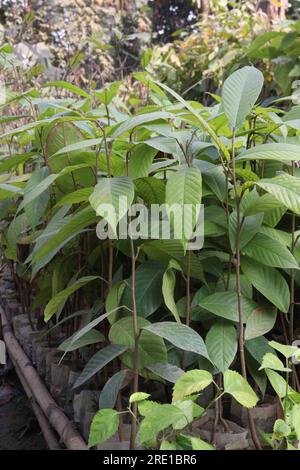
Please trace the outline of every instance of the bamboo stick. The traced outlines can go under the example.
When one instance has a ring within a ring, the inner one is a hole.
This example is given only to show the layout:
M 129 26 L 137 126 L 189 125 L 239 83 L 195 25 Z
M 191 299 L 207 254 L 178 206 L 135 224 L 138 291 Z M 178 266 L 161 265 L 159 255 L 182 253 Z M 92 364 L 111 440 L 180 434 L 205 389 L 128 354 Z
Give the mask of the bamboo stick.
M 4 310 L 0 307 L 3 337 L 9 354 L 12 360 L 22 372 L 23 375 L 31 391 L 34 398 L 42 410 L 52 426 L 57 432 L 68 449 L 75 450 L 87 450 L 88 448 L 82 437 L 75 429 L 70 421 L 56 403 L 46 388 L 29 359 L 26 355 L 16 339 L 7 320 Z

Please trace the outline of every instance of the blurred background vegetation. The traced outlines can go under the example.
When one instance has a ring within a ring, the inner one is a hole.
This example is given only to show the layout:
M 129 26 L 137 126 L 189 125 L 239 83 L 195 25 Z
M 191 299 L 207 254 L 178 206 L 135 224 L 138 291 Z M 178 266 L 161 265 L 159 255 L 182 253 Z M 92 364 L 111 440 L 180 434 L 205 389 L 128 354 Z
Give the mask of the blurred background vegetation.
M 266 94 L 269 100 L 279 95 L 292 95 L 294 101 L 298 101 L 300 69 L 300 0 L 238 0 L 159 0 L 0 0 L 0 78 L 17 91 L 51 80 L 67 80 L 78 86 L 90 89 L 104 87 L 106 83 L 121 80 L 130 104 L 136 106 L 142 98 L 141 84 L 137 83 L 132 73 L 145 69 L 186 97 L 208 105 L 226 77 L 236 69 L 246 64 L 257 65 L 264 73 L 267 85 Z

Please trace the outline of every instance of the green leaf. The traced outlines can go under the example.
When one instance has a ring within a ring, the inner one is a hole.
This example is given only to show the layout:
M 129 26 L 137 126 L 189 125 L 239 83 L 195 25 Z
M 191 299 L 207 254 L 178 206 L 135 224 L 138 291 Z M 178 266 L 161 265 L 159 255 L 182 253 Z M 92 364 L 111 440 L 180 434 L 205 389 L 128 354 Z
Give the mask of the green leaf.
M 65 289 L 61 291 L 53 297 L 48 303 L 45 308 L 44 314 L 44 318 L 46 322 L 55 314 L 62 309 L 65 303 L 69 296 L 82 287 L 88 283 L 98 278 L 98 276 L 86 276 L 77 280 Z
M 160 307 L 162 300 L 162 284 L 163 274 L 165 270 L 165 265 L 156 261 L 149 260 L 143 263 L 137 268 L 135 278 L 136 302 L 136 306 L 138 315 L 146 318 L 153 313 Z M 128 282 L 128 284 L 125 288 L 122 300 L 122 303 L 132 309 L 131 277 Z
M 185 241 L 189 240 L 197 221 L 199 215 L 202 192 L 202 179 L 200 170 L 194 166 L 190 168 L 184 168 L 172 173 L 167 182 L 166 189 L 166 206 L 169 218 L 174 229 L 174 236 Z M 180 208 L 182 212 L 180 219 L 178 213 Z M 177 211 L 173 212 L 175 207 L 179 207 Z
M 298 264 L 294 257 L 288 249 L 280 242 L 274 238 L 269 237 L 263 233 L 257 233 L 248 244 L 244 248 L 242 252 L 251 258 L 255 259 L 268 266 L 272 266 L 280 268 L 289 269 L 299 269 Z
M 155 374 L 172 383 L 175 383 L 180 377 L 184 372 L 183 370 L 176 366 L 172 364 L 164 363 L 155 363 L 147 366 L 147 370 L 148 369 Z
M 277 419 L 274 424 L 273 433 L 272 439 L 278 439 L 278 440 L 288 436 L 291 432 L 291 430 L 287 423 L 282 419 Z
M 143 250 L 149 258 L 168 263 L 172 259 L 179 263 L 184 273 L 187 273 L 188 269 L 188 260 L 190 263 L 190 269 L 189 269 L 191 277 L 204 281 L 204 277 L 203 270 L 198 258 L 191 250 L 187 256 L 184 253 L 183 247 L 179 240 L 174 240 L 156 240 L 149 242 L 145 242 Z
M 163 204 L 165 201 L 165 185 L 164 181 L 154 177 L 146 177 L 140 178 L 135 180 L 134 182 L 136 189 L 137 194 L 145 201 L 145 203 L 149 208 L 153 204 Z
M 296 161 L 299 160 L 299 145 L 292 144 L 286 143 L 265 143 L 267 144 L 258 145 L 251 148 L 239 154 L 236 160 L 238 161 L 245 160 L 272 160 L 286 162 Z
M 114 310 L 115 312 L 114 314 L 109 316 L 108 320 L 112 325 L 118 318 L 119 320 L 119 313 L 117 310 L 120 305 L 126 285 L 125 281 L 120 281 L 113 285 L 112 289 L 108 292 L 105 304 L 106 311 L 109 312 Z
M 290 369 L 285 367 L 281 360 L 275 355 L 271 353 L 267 353 L 263 358 L 263 361 L 261 365 L 259 370 L 266 369 L 270 369 L 279 371 L 284 372 L 288 372 L 292 371 Z
M 258 69 L 249 66 L 245 66 L 232 74 L 225 80 L 222 91 L 222 100 L 225 113 L 232 129 L 236 129 L 242 126 L 247 116 L 257 100 L 262 89 L 264 80 L 263 75 Z
M 55 152 L 51 157 L 57 157 L 57 156 L 72 152 L 77 151 L 96 146 L 99 146 L 102 142 L 103 144 L 103 137 L 99 138 L 93 139 L 89 139 L 81 140 L 80 141 L 68 144 L 69 145 L 64 146 Z
M 161 322 L 148 325 L 144 329 L 166 339 L 177 347 L 186 351 L 190 351 L 205 357 L 210 360 L 205 344 L 203 340 L 199 334 L 191 328 L 185 325 L 172 322 Z
M 92 329 L 96 326 L 106 318 L 114 313 L 114 310 L 107 312 L 97 317 L 93 320 L 81 328 L 73 334 L 68 345 L 69 346 L 65 348 L 67 353 L 73 345 L 75 343 L 79 342 L 83 336 L 84 336 Z
M 261 226 L 263 218 L 263 213 L 253 215 L 244 217 L 242 223 L 240 233 L 240 248 L 243 249 L 253 238 L 258 231 Z M 233 253 L 237 252 L 236 251 L 236 244 L 237 222 L 237 215 L 236 211 L 231 213 L 229 221 L 229 233 L 230 243 Z
M 174 119 L 175 115 L 171 113 L 163 111 L 159 111 L 155 112 L 137 115 L 128 119 L 122 123 L 114 130 L 110 136 L 113 140 L 120 136 L 124 133 L 129 131 L 137 127 L 147 123 L 162 119 L 166 120 L 169 119 Z
M 191 114 L 195 117 L 197 122 L 200 127 L 203 127 L 208 134 L 215 143 L 218 148 L 220 149 L 226 160 L 230 161 L 230 156 L 228 151 L 226 147 L 210 125 L 208 123 L 194 108 L 189 102 L 185 100 L 177 93 L 166 85 L 155 80 L 152 79 L 150 80 L 161 88 L 165 90 L 170 94 L 187 109 L 188 109 Z
M 88 380 L 94 375 L 101 370 L 104 366 L 123 353 L 127 350 L 127 346 L 116 344 L 112 344 L 108 346 L 95 353 L 85 366 L 81 374 L 72 388 L 76 388 L 80 386 Z
M 98 98 L 100 102 L 106 105 L 106 106 L 110 104 L 115 96 L 116 96 L 120 87 L 122 83 L 121 81 L 116 81 L 106 86 L 103 90 L 99 91 L 98 90 L 94 91 L 94 95 Z
M 289 209 L 297 214 L 300 214 L 300 178 L 286 174 L 280 174 L 280 175 L 267 179 L 263 179 L 256 183 L 258 186 L 274 196 L 277 200 Z M 299 159 L 299 149 L 297 158 Z
M 130 396 L 129 401 L 130 404 L 135 403 L 148 399 L 150 396 L 150 394 L 142 392 L 138 392 L 134 393 Z
M 274 371 L 270 369 L 266 369 L 265 371 L 270 382 L 273 388 L 276 393 L 280 398 L 284 398 L 286 396 L 287 392 L 287 385 L 286 381 L 281 375 Z
M 89 198 L 92 193 L 94 188 L 92 187 L 88 187 L 90 188 L 83 188 L 66 195 L 63 197 L 57 202 L 55 207 L 60 207 L 64 205 L 71 204 L 79 204 L 79 203 L 88 201 Z
M 36 198 L 45 193 L 51 185 L 57 178 L 58 174 L 50 174 L 45 178 L 41 180 L 38 184 L 33 184 L 33 186 L 29 185 L 27 187 L 31 189 L 25 193 L 27 194 L 24 193 L 24 197 L 23 201 L 18 208 L 18 212 L 19 212 L 30 203 L 32 203 Z
M 137 441 L 140 445 L 147 441 L 151 441 L 156 438 L 159 433 L 163 430 L 174 424 L 184 417 L 183 413 L 177 406 L 168 404 L 158 405 L 152 410 L 152 412 L 146 415 L 141 424 L 137 436 Z
M 102 409 L 96 413 L 92 421 L 89 435 L 88 444 L 89 447 L 99 444 L 105 441 L 116 433 L 118 429 L 119 423 L 119 414 L 115 410 L 111 409 Z
M 237 335 L 235 327 L 231 324 L 225 321 L 220 320 L 214 323 L 210 329 L 206 337 L 206 345 L 208 352 L 209 356 L 213 362 L 220 372 L 224 373 L 230 366 L 234 360 L 236 355 L 237 349 Z
M 236 401 L 247 408 L 251 408 L 255 406 L 258 401 L 258 397 L 248 383 L 240 374 L 235 371 L 227 370 L 224 374 L 224 392 L 229 394 L 234 397 Z
M 144 144 L 140 144 L 135 146 L 131 152 L 128 167 L 128 174 L 133 180 L 139 178 L 148 177 L 148 176 L 152 162 L 157 152 L 156 150 L 151 148 Z
M 172 260 L 168 267 L 163 276 L 162 285 L 162 292 L 165 303 L 167 307 L 171 312 L 178 323 L 180 323 L 180 319 L 174 297 L 174 293 L 176 281 L 176 277 L 173 269 L 172 268 Z
M 293 426 L 297 436 L 298 441 L 300 441 L 300 406 L 299 404 L 295 404 L 293 407 L 292 416 Z M 299 449 L 299 445 L 298 443 L 298 447 Z
M 298 350 L 297 346 L 284 345 L 273 340 L 274 341 L 269 341 L 269 346 L 280 352 L 287 359 L 293 356 Z
M 212 375 L 208 371 L 202 370 L 195 370 L 197 369 L 186 372 L 182 375 L 175 384 L 173 390 L 173 394 L 172 403 L 183 399 L 187 396 L 200 392 L 212 383 L 213 379 Z
M 269 346 L 268 341 L 264 336 L 261 336 L 245 341 L 245 347 L 251 356 L 255 359 L 258 364 L 261 364 L 263 358 L 266 353 L 272 353 L 276 352 Z
M 211 450 L 215 450 L 213 446 L 210 444 L 197 437 L 190 437 L 190 439 L 192 446 L 192 450 L 199 450 L 204 451 Z
M 237 295 L 235 291 L 227 291 L 223 292 L 216 292 L 206 297 L 200 301 L 198 305 L 208 311 L 216 315 L 228 320 L 236 322 L 240 321 L 239 320 L 238 307 Z M 245 322 L 250 314 L 256 307 L 255 302 L 243 296 L 242 297 L 242 302 L 244 321 Z
M 243 198 L 241 204 L 241 208 L 245 216 L 253 215 L 259 213 L 263 213 L 282 207 L 282 204 L 270 194 L 263 194 L 262 196 L 258 196 L 257 190 L 247 194 L 255 194 L 256 196 L 247 199 L 246 194 Z
M 47 87 L 53 87 L 62 88 L 72 92 L 85 98 L 91 98 L 89 94 L 80 88 L 70 83 L 63 81 L 51 81 L 53 82 L 48 82 L 42 85 L 44 88 Z
M 143 329 L 139 335 L 138 344 L 139 368 L 143 369 L 156 362 L 165 363 L 167 362 L 167 351 L 163 340 L 152 333 Z M 112 325 L 109 334 L 110 341 L 114 343 L 126 345 L 131 351 L 126 352 L 121 358 L 124 363 L 129 367 L 132 367 L 133 361 L 134 342 L 133 325 L 132 318 L 127 316 L 127 317 L 122 318 Z M 150 324 L 147 320 L 139 316 L 137 319 L 139 331 Z
M 178 449 L 176 443 L 174 442 L 170 442 L 166 440 L 162 440 L 160 447 L 160 450 L 176 450 Z
M 263 396 L 265 395 L 267 386 L 267 377 L 264 370 L 259 370 L 259 365 L 260 365 L 250 354 L 246 349 L 245 354 L 246 362 L 249 373 L 257 384 L 262 395 Z
M 277 312 L 276 308 L 270 307 L 259 307 L 252 311 L 248 318 L 246 323 L 245 334 L 245 340 L 249 340 L 257 337 L 262 336 L 271 330 L 276 322 Z
M 103 342 L 105 339 L 102 333 L 95 329 L 91 329 L 91 330 L 81 336 L 81 338 L 76 341 L 71 341 L 73 340 L 73 336 L 72 336 L 67 339 L 62 343 L 59 345 L 58 350 L 64 351 L 67 352 L 76 350 L 85 346 L 101 342 Z
M 28 221 L 33 229 L 34 229 L 39 222 L 45 211 L 49 200 L 50 194 L 50 188 L 46 189 L 36 199 L 31 202 L 26 202 L 28 196 L 36 186 L 37 186 L 47 177 L 48 173 L 48 168 L 44 167 L 37 170 L 33 172 L 30 179 L 27 183 L 24 190 L 24 196 L 25 212 Z
M 243 272 L 255 288 L 269 300 L 274 305 L 281 311 L 285 313 L 289 310 L 290 298 L 290 294 L 288 285 L 284 277 L 274 268 L 263 265 L 248 258 L 243 258 L 241 265 Z
M 114 374 L 105 384 L 100 393 L 99 402 L 99 409 L 108 408 L 113 408 L 115 405 L 118 393 L 121 388 L 125 378 L 127 374 L 127 370 L 121 370 Z
M 95 187 L 93 192 L 89 199 L 91 205 L 99 216 L 103 217 L 109 224 L 115 235 L 116 234 L 117 226 L 119 222 L 127 212 L 133 201 L 134 195 L 134 186 L 131 179 L 125 176 L 109 178 L 102 178 Z
M 198 418 L 203 415 L 204 411 L 204 409 L 200 406 L 190 399 L 191 400 L 176 401 L 176 405 L 183 413 L 183 415 L 181 419 L 180 419 L 175 423 L 173 425 L 174 430 L 180 430 L 184 428 L 189 424 L 193 422 L 196 418 Z
M 71 237 L 77 235 L 79 231 L 88 226 L 98 221 L 98 217 L 95 214 L 93 209 L 89 207 L 86 207 L 81 210 L 73 215 L 71 219 L 61 226 L 59 230 L 52 236 L 47 239 L 34 254 L 32 258 L 32 263 L 36 263 L 38 261 L 42 259 L 53 251 L 55 254 Z M 51 229 L 51 235 L 53 232 Z

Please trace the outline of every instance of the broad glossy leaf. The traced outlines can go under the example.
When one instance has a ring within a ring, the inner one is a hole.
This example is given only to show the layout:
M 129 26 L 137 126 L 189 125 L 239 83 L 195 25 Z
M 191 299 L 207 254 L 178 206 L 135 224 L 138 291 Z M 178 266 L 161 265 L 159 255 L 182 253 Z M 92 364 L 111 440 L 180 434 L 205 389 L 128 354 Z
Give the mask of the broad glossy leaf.
M 245 341 L 245 347 L 251 356 L 255 359 L 258 364 L 261 364 L 263 358 L 266 353 L 273 353 L 275 352 L 273 348 L 269 345 L 268 341 L 264 336 L 261 336 L 248 340 Z
M 55 183 L 61 193 L 65 194 L 83 187 L 88 187 L 95 184 L 95 177 L 96 157 L 95 152 L 88 152 L 81 149 L 70 151 L 66 151 L 62 154 L 56 155 L 60 150 L 70 145 L 74 145 L 85 140 L 85 135 L 81 129 L 74 123 L 66 121 L 68 117 L 64 116 L 64 122 L 54 122 L 43 128 L 41 138 L 43 145 L 46 161 L 51 173 L 59 175 L 59 179 Z
M 296 161 L 299 160 L 299 152 L 300 146 L 298 145 L 286 143 L 266 143 L 268 144 L 258 145 L 253 147 L 243 152 L 237 157 L 237 161 L 244 160 L 272 160 L 286 162 Z
M 149 258 L 168 263 L 172 258 L 179 263 L 184 273 L 187 273 L 188 267 L 188 258 L 190 263 L 190 275 L 196 279 L 204 281 L 204 275 L 201 263 L 200 263 L 198 258 L 195 253 L 191 252 L 185 255 L 184 252 L 183 247 L 179 240 L 174 240 L 155 240 L 150 242 L 146 242 L 144 245 L 143 251 L 147 254 Z
M 190 437 L 190 439 L 192 446 L 192 450 L 199 450 L 203 451 L 214 450 L 216 449 L 210 444 L 197 437 Z
M 72 92 L 85 98 L 91 98 L 89 94 L 85 91 L 78 87 L 72 84 L 65 81 L 51 81 L 53 82 L 48 82 L 42 85 L 44 87 L 53 87 L 65 89 Z
M 139 368 L 143 369 L 156 362 L 165 363 L 167 362 L 167 351 L 163 340 L 152 333 L 143 329 L 140 334 L 138 342 L 139 360 Z M 109 338 L 111 342 L 124 345 L 131 350 L 122 355 L 121 359 L 128 367 L 132 367 L 133 361 L 132 353 L 134 349 L 134 345 L 133 322 L 132 317 L 127 316 L 127 317 L 122 318 L 112 325 L 109 334 Z M 139 331 L 150 324 L 147 320 L 141 317 L 137 317 Z
M 77 280 L 70 285 L 66 288 L 51 298 L 50 302 L 46 305 L 44 313 L 44 318 L 46 322 L 56 313 L 61 310 L 69 296 L 88 283 L 98 278 L 98 276 L 86 276 Z
M 234 360 L 237 352 L 237 335 L 236 328 L 232 324 L 221 320 L 214 323 L 210 329 L 206 337 L 205 341 L 209 356 L 213 362 L 220 372 L 224 373 L 230 366 Z
M 200 208 L 202 193 L 202 179 L 200 170 L 195 167 L 188 168 L 188 167 L 172 173 L 167 182 L 166 189 L 166 202 L 168 215 L 174 229 L 175 237 L 184 240 L 188 240 L 190 237 L 196 224 Z M 179 209 L 174 213 L 171 206 L 175 207 L 179 205 Z M 182 214 L 179 218 L 179 210 L 182 210 Z
M 113 98 L 117 95 L 119 89 L 122 82 L 120 81 L 116 81 L 106 86 L 101 90 L 96 90 L 95 89 L 94 94 L 99 100 L 99 101 L 107 106 L 108 105 L 112 102 Z
M 134 180 L 140 178 L 148 177 L 150 170 L 151 165 L 154 158 L 157 152 L 156 150 L 151 148 L 144 144 L 139 144 L 133 148 L 133 149 L 130 153 L 128 168 L 128 172 L 129 176 Z
M 61 148 L 56 152 L 51 156 L 53 157 L 67 153 L 77 151 L 96 146 L 98 146 L 103 143 L 103 137 L 95 139 L 89 139 L 81 140 L 77 142 L 71 143 Z
M 176 281 L 176 278 L 174 270 L 172 268 L 172 264 L 169 264 L 169 265 L 163 276 L 162 285 L 162 290 L 164 301 L 167 307 L 172 313 L 175 319 L 178 323 L 180 323 L 180 319 L 176 304 L 175 302 L 174 293 Z
M 260 370 L 265 369 L 270 369 L 282 372 L 291 372 L 291 369 L 285 367 L 281 360 L 274 354 L 272 353 L 267 353 L 263 358 L 262 364 L 261 365 Z
M 268 266 L 278 267 L 286 269 L 299 269 L 298 263 L 286 246 L 285 246 L 275 238 L 271 238 L 263 233 L 257 233 L 247 245 L 243 249 L 243 254 Z
M 245 66 L 232 74 L 225 80 L 222 91 L 222 100 L 225 113 L 229 121 L 231 128 L 238 128 L 242 126 L 247 116 L 257 100 L 262 89 L 264 80 L 263 75 L 258 69 L 249 66 Z
M 99 399 L 99 409 L 106 408 L 114 408 L 118 394 L 126 377 L 128 370 L 121 370 L 114 374 L 105 384 L 101 391 Z
M 129 403 L 136 403 L 145 400 L 150 397 L 150 394 L 142 392 L 136 392 L 131 395 L 129 399 Z
M 290 294 L 288 285 L 284 277 L 274 268 L 263 265 L 256 261 L 244 257 L 241 264 L 243 272 L 255 288 L 261 293 L 275 306 L 281 311 L 285 313 L 289 310 Z
M 180 377 L 184 372 L 183 370 L 176 366 L 172 364 L 166 363 L 156 363 L 147 366 L 147 369 L 166 380 L 172 383 L 175 383 Z
M 30 224 L 33 230 L 39 222 L 45 211 L 49 200 L 50 194 L 50 188 L 48 188 L 41 193 L 38 198 L 37 198 L 31 202 L 26 202 L 28 194 L 47 177 L 48 173 L 48 168 L 44 167 L 37 170 L 33 172 L 30 179 L 27 183 L 24 190 L 24 201 L 25 213 Z
M 297 437 L 298 441 L 300 441 L 300 405 L 298 404 L 297 404 L 293 406 L 292 416 L 293 424 Z M 299 444 L 298 447 L 299 449 Z
M 278 373 L 273 370 L 269 369 L 266 369 L 266 373 L 269 380 L 273 388 L 276 393 L 280 398 L 284 398 L 287 394 L 287 384 L 285 378 L 284 378 Z
M 69 238 L 70 237 L 77 235 L 79 231 L 88 226 L 97 222 L 98 218 L 95 214 L 94 210 L 90 207 L 86 207 L 81 210 L 73 215 L 71 219 L 57 232 L 43 244 L 41 246 L 39 250 L 35 252 L 34 256 L 32 258 L 32 262 L 34 263 L 40 260 L 46 256 L 53 251 L 57 252 L 57 247 L 64 245 Z
M 151 441 L 156 438 L 159 433 L 163 430 L 174 424 L 184 417 L 184 413 L 177 406 L 168 404 L 164 404 L 158 406 L 153 409 L 151 413 L 147 414 L 140 425 L 137 437 L 137 442 L 141 444 L 147 441 Z
M 212 313 L 225 319 L 237 322 L 239 321 L 238 306 L 237 295 L 235 291 L 224 291 L 222 292 L 216 292 L 206 297 L 200 301 L 198 305 L 208 311 Z M 242 296 L 242 302 L 244 321 L 245 323 L 250 313 L 257 307 L 256 303 L 252 300 Z
M 245 334 L 245 340 L 249 340 L 257 337 L 262 336 L 270 331 L 273 327 L 276 321 L 277 313 L 277 309 L 273 307 L 259 307 L 252 311 L 248 318 L 246 323 Z
M 66 195 L 59 200 L 56 205 L 56 207 L 60 207 L 64 205 L 75 204 L 79 204 L 79 203 L 88 201 L 89 198 L 92 193 L 94 188 L 92 187 L 88 187 L 90 188 L 83 188 Z
M 58 348 L 58 350 L 64 351 L 66 352 L 73 351 L 88 345 L 103 342 L 105 339 L 102 333 L 95 329 L 92 329 L 88 331 L 88 332 L 81 336 L 81 338 L 76 341 L 72 341 L 73 337 L 74 336 L 72 336 L 64 341 Z
M 162 302 L 162 280 L 165 269 L 165 265 L 156 261 L 149 260 L 141 264 L 136 271 L 135 284 L 136 296 L 137 312 L 139 316 L 146 318 L 157 310 L 160 306 Z M 132 309 L 131 278 L 128 281 L 128 286 L 125 287 L 122 299 L 122 303 Z
M 191 328 L 185 325 L 172 322 L 161 322 L 159 323 L 151 324 L 145 327 L 144 329 L 166 339 L 177 347 L 186 351 L 190 351 L 210 359 L 204 342 L 200 335 L 195 331 Z
M 104 366 L 123 353 L 127 350 L 127 346 L 116 344 L 112 344 L 97 352 L 88 362 L 84 368 L 81 374 L 72 388 L 77 388 L 88 380 L 94 375 L 101 370 Z
M 280 174 L 280 175 L 267 179 L 263 179 L 256 183 L 258 186 L 271 194 L 281 203 L 289 209 L 297 214 L 300 214 L 300 178 L 286 174 Z M 298 159 L 299 157 L 299 149 L 298 151 Z
M 101 178 L 99 182 L 95 187 L 93 192 L 89 199 L 91 205 L 99 216 L 103 217 L 109 224 L 114 233 L 116 233 L 117 227 L 120 220 L 127 212 L 134 198 L 134 186 L 131 179 L 125 176 L 120 177 L 108 178 Z
M 153 204 L 163 204 L 165 201 L 165 183 L 161 180 L 152 176 L 151 177 L 147 177 L 136 179 L 134 182 L 136 189 L 137 194 L 144 200 L 146 205 L 149 207 Z
M 255 406 L 258 401 L 258 397 L 248 383 L 237 371 L 227 370 L 224 374 L 224 392 L 229 394 L 233 396 L 238 403 L 247 408 L 251 408 Z
M 269 341 L 269 346 L 280 352 L 284 357 L 289 358 L 293 356 L 298 350 L 297 346 L 292 346 L 279 343 L 273 340 L 274 341 Z
M 259 230 L 261 226 L 263 219 L 263 213 L 259 213 L 257 214 L 243 217 L 242 222 L 240 233 L 240 248 L 243 249 L 251 240 Z M 237 222 L 237 215 L 236 210 L 230 214 L 229 225 L 229 232 L 230 244 L 232 249 L 235 254 L 236 251 L 236 244 Z
M 179 400 L 183 400 L 187 396 L 200 392 L 212 383 L 213 379 L 212 375 L 208 371 L 195 369 L 185 373 L 178 379 L 173 388 L 173 396 L 172 401 L 175 402 Z
M 144 114 L 137 115 L 128 119 L 119 125 L 112 133 L 110 137 L 113 139 L 115 139 L 120 136 L 124 133 L 144 124 L 162 119 L 166 120 L 169 119 L 174 119 L 174 114 L 162 111 L 155 112 Z
M 89 435 L 88 444 L 89 447 L 99 444 L 105 441 L 116 433 L 118 429 L 119 423 L 119 414 L 115 410 L 111 409 L 102 409 L 96 413 L 92 421 Z

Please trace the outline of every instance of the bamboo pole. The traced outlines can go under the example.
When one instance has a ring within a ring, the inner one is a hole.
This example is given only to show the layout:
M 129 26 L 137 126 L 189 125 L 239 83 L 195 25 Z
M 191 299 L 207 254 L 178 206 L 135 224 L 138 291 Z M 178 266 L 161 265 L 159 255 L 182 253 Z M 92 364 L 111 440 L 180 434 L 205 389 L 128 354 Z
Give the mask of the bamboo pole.
M 0 307 L 3 337 L 9 354 L 12 360 L 21 371 L 27 383 L 34 398 L 49 421 L 69 450 L 87 450 L 88 448 L 80 434 L 76 431 L 71 422 L 56 403 L 46 388 L 29 359 L 26 355 L 16 339 L 7 320 L 4 310 Z
M 60 446 L 56 436 L 47 419 L 45 415 L 36 401 L 31 390 L 24 377 L 20 369 L 17 364 L 13 362 L 16 372 L 24 390 L 29 400 L 30 404 L 38 422 L 42 432 L 45 441 L 50 451 L 51 450 L 62 450 L 61 446 Z

